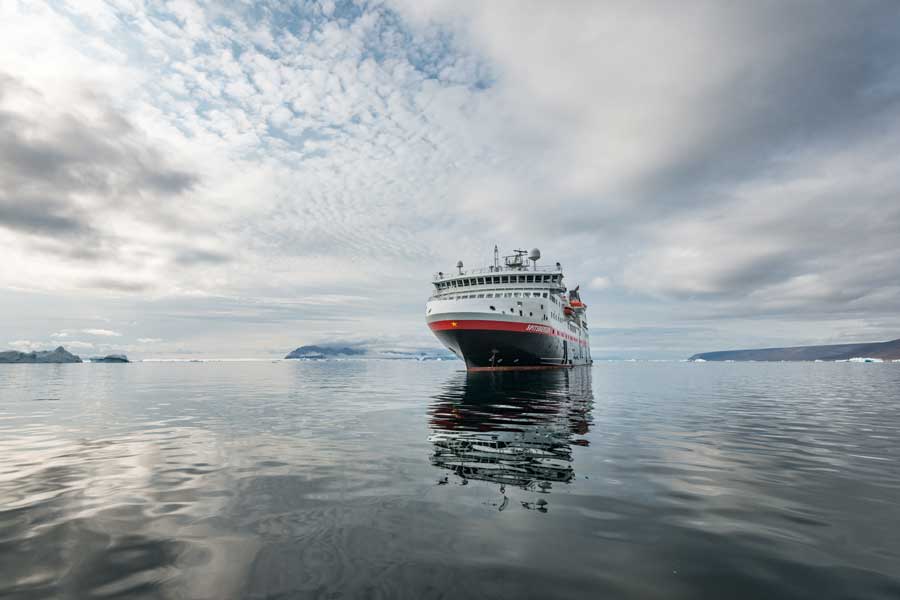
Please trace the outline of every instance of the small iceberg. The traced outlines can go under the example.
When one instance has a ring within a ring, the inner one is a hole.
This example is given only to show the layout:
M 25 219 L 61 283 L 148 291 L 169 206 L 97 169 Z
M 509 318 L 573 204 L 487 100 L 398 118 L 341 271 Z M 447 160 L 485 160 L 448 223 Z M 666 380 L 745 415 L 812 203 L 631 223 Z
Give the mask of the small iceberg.
M 854 357 L 850 358 L 848 362 L 859 363 L 884 363 L 883 359 L 879 358 L 867 357 Z

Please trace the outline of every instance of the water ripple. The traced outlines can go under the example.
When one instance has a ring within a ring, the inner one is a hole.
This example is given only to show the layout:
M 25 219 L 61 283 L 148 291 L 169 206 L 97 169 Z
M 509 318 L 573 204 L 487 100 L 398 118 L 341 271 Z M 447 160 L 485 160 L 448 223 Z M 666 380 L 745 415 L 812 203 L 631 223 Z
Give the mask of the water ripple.
M 106 365 L 12 365 L 0 371 L 0 595 L 18 598 L 213 598 L 398 597 L 900 598 L 897 498 L 900 494 L 900 368 L 896 365 L 804 364 L 613 364 L 548 373 L 465 374 L 458 364 L 348 361 L 323 363 L 135 364 L 100 371 Z

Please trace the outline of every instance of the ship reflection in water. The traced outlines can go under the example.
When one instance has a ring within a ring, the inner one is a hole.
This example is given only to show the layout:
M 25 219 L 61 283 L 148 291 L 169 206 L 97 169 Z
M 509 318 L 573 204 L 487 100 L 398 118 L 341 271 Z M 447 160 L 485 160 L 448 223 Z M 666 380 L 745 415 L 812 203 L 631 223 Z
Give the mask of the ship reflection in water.
M 551 371 L 458 373 L 434 398 L 429 413 L 432 432 L 429 439 L 433 444 L 432 465 L 454 472 L 462 485 L 474 479 L 500 484 L 502 493 L 507 485 L 538 492 L 550 492 L 555 484 L 569 483 L 575 476 L 571 446 L 589 444 L 582 436 L 588 432 L 592 423 L 591 411 L 593 404 L 590 368 L 575 368 Z

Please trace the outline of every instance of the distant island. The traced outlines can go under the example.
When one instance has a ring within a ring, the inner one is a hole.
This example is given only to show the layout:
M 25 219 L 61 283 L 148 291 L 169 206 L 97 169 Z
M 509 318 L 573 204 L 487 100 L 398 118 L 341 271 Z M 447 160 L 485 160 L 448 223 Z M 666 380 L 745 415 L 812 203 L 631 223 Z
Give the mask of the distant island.
M 812 361 L 818 360 L 825 361 L 844 361 L 856 358 L 871 358 L 885 360 L 900 360 L 900 339 L 890 341 L 884 342 L 829 345 L 719 351 L 695 354 L 688 360 L 695 361 Z
M 284 357 L 287 359 L 321 359 L 348 356 L 360 356 L 366 354 L 365 349 L 358 349 L 350 347 L 334 347 L 314 345 L 305 345 L 297 348 Z
M 79 363 L 83 362 L 79 356 L 72 354 L 61 346 L 51 351 L 34 351 L 30 352 L 10 351 L 0 352 L 0 363 Z
M 122 354 L 112 354 L 101 357 L 92 357 L 87 360 L 92 363 L 129 363 L 130 361 L 126 355 Z

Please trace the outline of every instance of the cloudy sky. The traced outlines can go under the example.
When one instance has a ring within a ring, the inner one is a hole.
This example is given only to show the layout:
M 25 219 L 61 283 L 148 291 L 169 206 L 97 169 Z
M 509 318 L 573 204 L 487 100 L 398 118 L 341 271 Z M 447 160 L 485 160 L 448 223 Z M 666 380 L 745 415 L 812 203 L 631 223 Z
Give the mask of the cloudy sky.
M 491 2 L 455 0 L 218 2 L 115 0 L 0 1 L 0 347 L 23 349 L 65 346 L 83 355 L 120 350 L 136 356 L 279 356 L 300 344 L 337 340 L 401 349 L 437 347 L 422 318 L 431 274 L 462 259 L 468 266 L 489 262 L 492 248 L 540 247 L 547 259 L 563 263 L 570 286 L 580 282 L 589 306 L 595 355 L 672 358 L 722 348 L 900 338 L 900 2 Z

